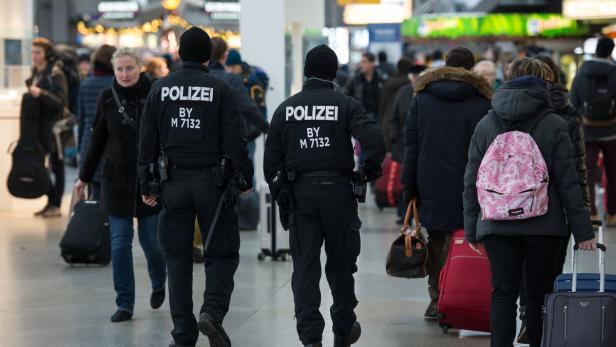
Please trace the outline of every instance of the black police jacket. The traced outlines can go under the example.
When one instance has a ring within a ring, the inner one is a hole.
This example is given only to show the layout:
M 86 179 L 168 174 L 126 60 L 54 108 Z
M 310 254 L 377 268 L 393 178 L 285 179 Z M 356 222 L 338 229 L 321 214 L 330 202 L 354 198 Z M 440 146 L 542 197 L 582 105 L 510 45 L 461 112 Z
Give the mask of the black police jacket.
M 208 68 L 195 62 L 183 62 L 181 69 L 164 78 L 157 80 L 153 86 L 146 102 L 140 132 L 139 173 L 142 186 L 145 190 L 147 186 L 146 177 L 146 170 L 149 164 L 157 161 L 161 145 L 167 154 L 171 166 L 201 168 L 215 167 L 223 155 L 228 156 L 231 160 L 232 167 L 244 177 L 247 182 L 252 182 L 253 169 L 249 158 L 235 92 L 229 84 L 208 74 Z
M 142 217 L 158 213 L 160 207 L 149 207 L 142 202 L 137 179 L 138 134 L 138 130 L 130 126 L 121 115 L 111 89 L 107 88 L 101 92 L 96 105 L 96 115 L 92 132 L 86 154 L 80 166 L 79 178 L 85 182 L 92 182 L 98 167 L 102 167 L 102 176 L 101 207 L 104 212 L 114 216 L 123 217 Z M 113 85 L 128 117 L 133 118 L 138 125 L 143 106 L 153 82 L 143 73 L 135 86 L 127 88 L 122 87 L 114 80 Z
M 334 170 L 350 173 L 354 167 L 354 153 L 351 137 L 359 140 L 367 167 L 380 168 L 385 155 L 384 138 L 373 120 L 369 118 L 359 102 L 335 90 L 333 82 L 316 79 L 308 79 L 305 83 L 302 91 L 283 102 L 274 113 L 269 129 L 265 147 L 264 166 L 265 177 L 270 185 L 278 170 L 285 169 L 298 173 L 322 170 Z

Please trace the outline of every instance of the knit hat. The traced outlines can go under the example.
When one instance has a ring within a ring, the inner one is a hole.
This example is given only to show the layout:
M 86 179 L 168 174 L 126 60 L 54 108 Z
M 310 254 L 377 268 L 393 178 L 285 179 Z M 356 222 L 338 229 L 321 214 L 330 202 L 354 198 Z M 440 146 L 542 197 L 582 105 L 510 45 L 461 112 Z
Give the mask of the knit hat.
M 208 34 L 198 27 L 192 27 L 180 36 L 179 55 L 182 61 L 186 62 L 189 61 L 203 63 L 211 59 L 212 45 L 211 40 Z
M 328 80 L 332 80 L 336 77 L 336 73 L 338 69 L 338 62 L 337 57 L 334 51 L 326 45 L 322 44 L 310 50 L 307 54 L 305 59 L 304 74 L 306 78 L 315 77 Z
M 242 61 L 240 53 L 236 50 L 232 49 L 228 51 L 226 60 L 225 65 L 230 66 L 237 65 L 241 65 Z

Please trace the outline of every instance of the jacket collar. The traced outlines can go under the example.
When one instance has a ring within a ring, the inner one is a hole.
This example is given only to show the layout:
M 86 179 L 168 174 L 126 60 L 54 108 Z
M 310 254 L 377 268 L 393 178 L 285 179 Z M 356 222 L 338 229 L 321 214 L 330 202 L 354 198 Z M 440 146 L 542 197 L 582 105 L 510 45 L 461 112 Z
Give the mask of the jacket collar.
M 198 62 L 186 61 L 187 62 L 182 62 L 181 69 L 200 69 L 206 72 L 209 72 L 209 70 L 207 66 Z
M 211 60 L 209 63 L 209 68 L 213 70 L 223 70 L 225 69 L 223 65 L 218 61 L 214 60 Z
M 335 89 L 335 82 L 327 80 L 314 77 L 313 77 L 306 79 L 303 86 L 303 89 Z
M 491 99 L 492 95 L 492 89 L 486 80 L 472 72 L 462 68 L 446 67 L 441 67 L 433 69 L 427 71 L 420 76 L 416 83 L 415 91 L 418 93 L 427 88 L 429 84 L 440 81 L 447 80 L 463 82 L 471 85 L 483 96 L 488 99 Z

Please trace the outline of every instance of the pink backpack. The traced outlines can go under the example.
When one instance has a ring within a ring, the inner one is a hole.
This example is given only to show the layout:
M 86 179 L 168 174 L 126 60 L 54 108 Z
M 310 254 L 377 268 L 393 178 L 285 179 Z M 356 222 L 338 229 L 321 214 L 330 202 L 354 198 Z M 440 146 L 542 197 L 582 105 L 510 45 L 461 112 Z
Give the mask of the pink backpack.
M 546 163 L 534 139 L 527 133 L 519 131 L 509 131 L 497 136 L 488 149 L 479 167 L 476 184 L 478 199 L 482 213 L 482 220 L 510 220 L 525 219 L 540 216 L 546 213 L 548 208 L 548 185 L 549 177 Z

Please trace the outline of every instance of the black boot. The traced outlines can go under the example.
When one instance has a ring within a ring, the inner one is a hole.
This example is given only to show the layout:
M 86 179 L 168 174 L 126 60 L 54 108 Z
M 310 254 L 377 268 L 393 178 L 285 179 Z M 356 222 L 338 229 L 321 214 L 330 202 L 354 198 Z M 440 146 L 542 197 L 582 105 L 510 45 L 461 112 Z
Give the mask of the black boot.
M 132 313 L 128 311 L 119 309 L 110 317 L 112 323 L 121 322 L 129 320 L 132 318 Z
M 353 344 L 358 341 L 358 340 L 361 335 L 361 328 L 360 324 L 356 320 L 353 325 L 351 329 L 347 334 L 343 335 L 336 335 L 334 341 L 334 347 L 349 347 Z
M 189 345 L 177 343 L 174 341 L 172 341 L 169 345 L 169 347 L 195 347 L 195 345 Z
M 157 309 L 161 307 L 165 299 L 165 288 L 163 287 L 162 289 L 156 290 L 152 292 L 150 302 L 151 306 L 153 309 Z
M 211 347 L 231 347 L 231 342 L 229 337 L 220 323 L 211 315 L 207 313 L 202 313 L 200 316 L 199 321 L 197 326 L 201 333 L 207 336 Z
M 313 343 L 304 345 L 304 347 L 322 347 L 322 345 L 319 341 L 319 343 Z

